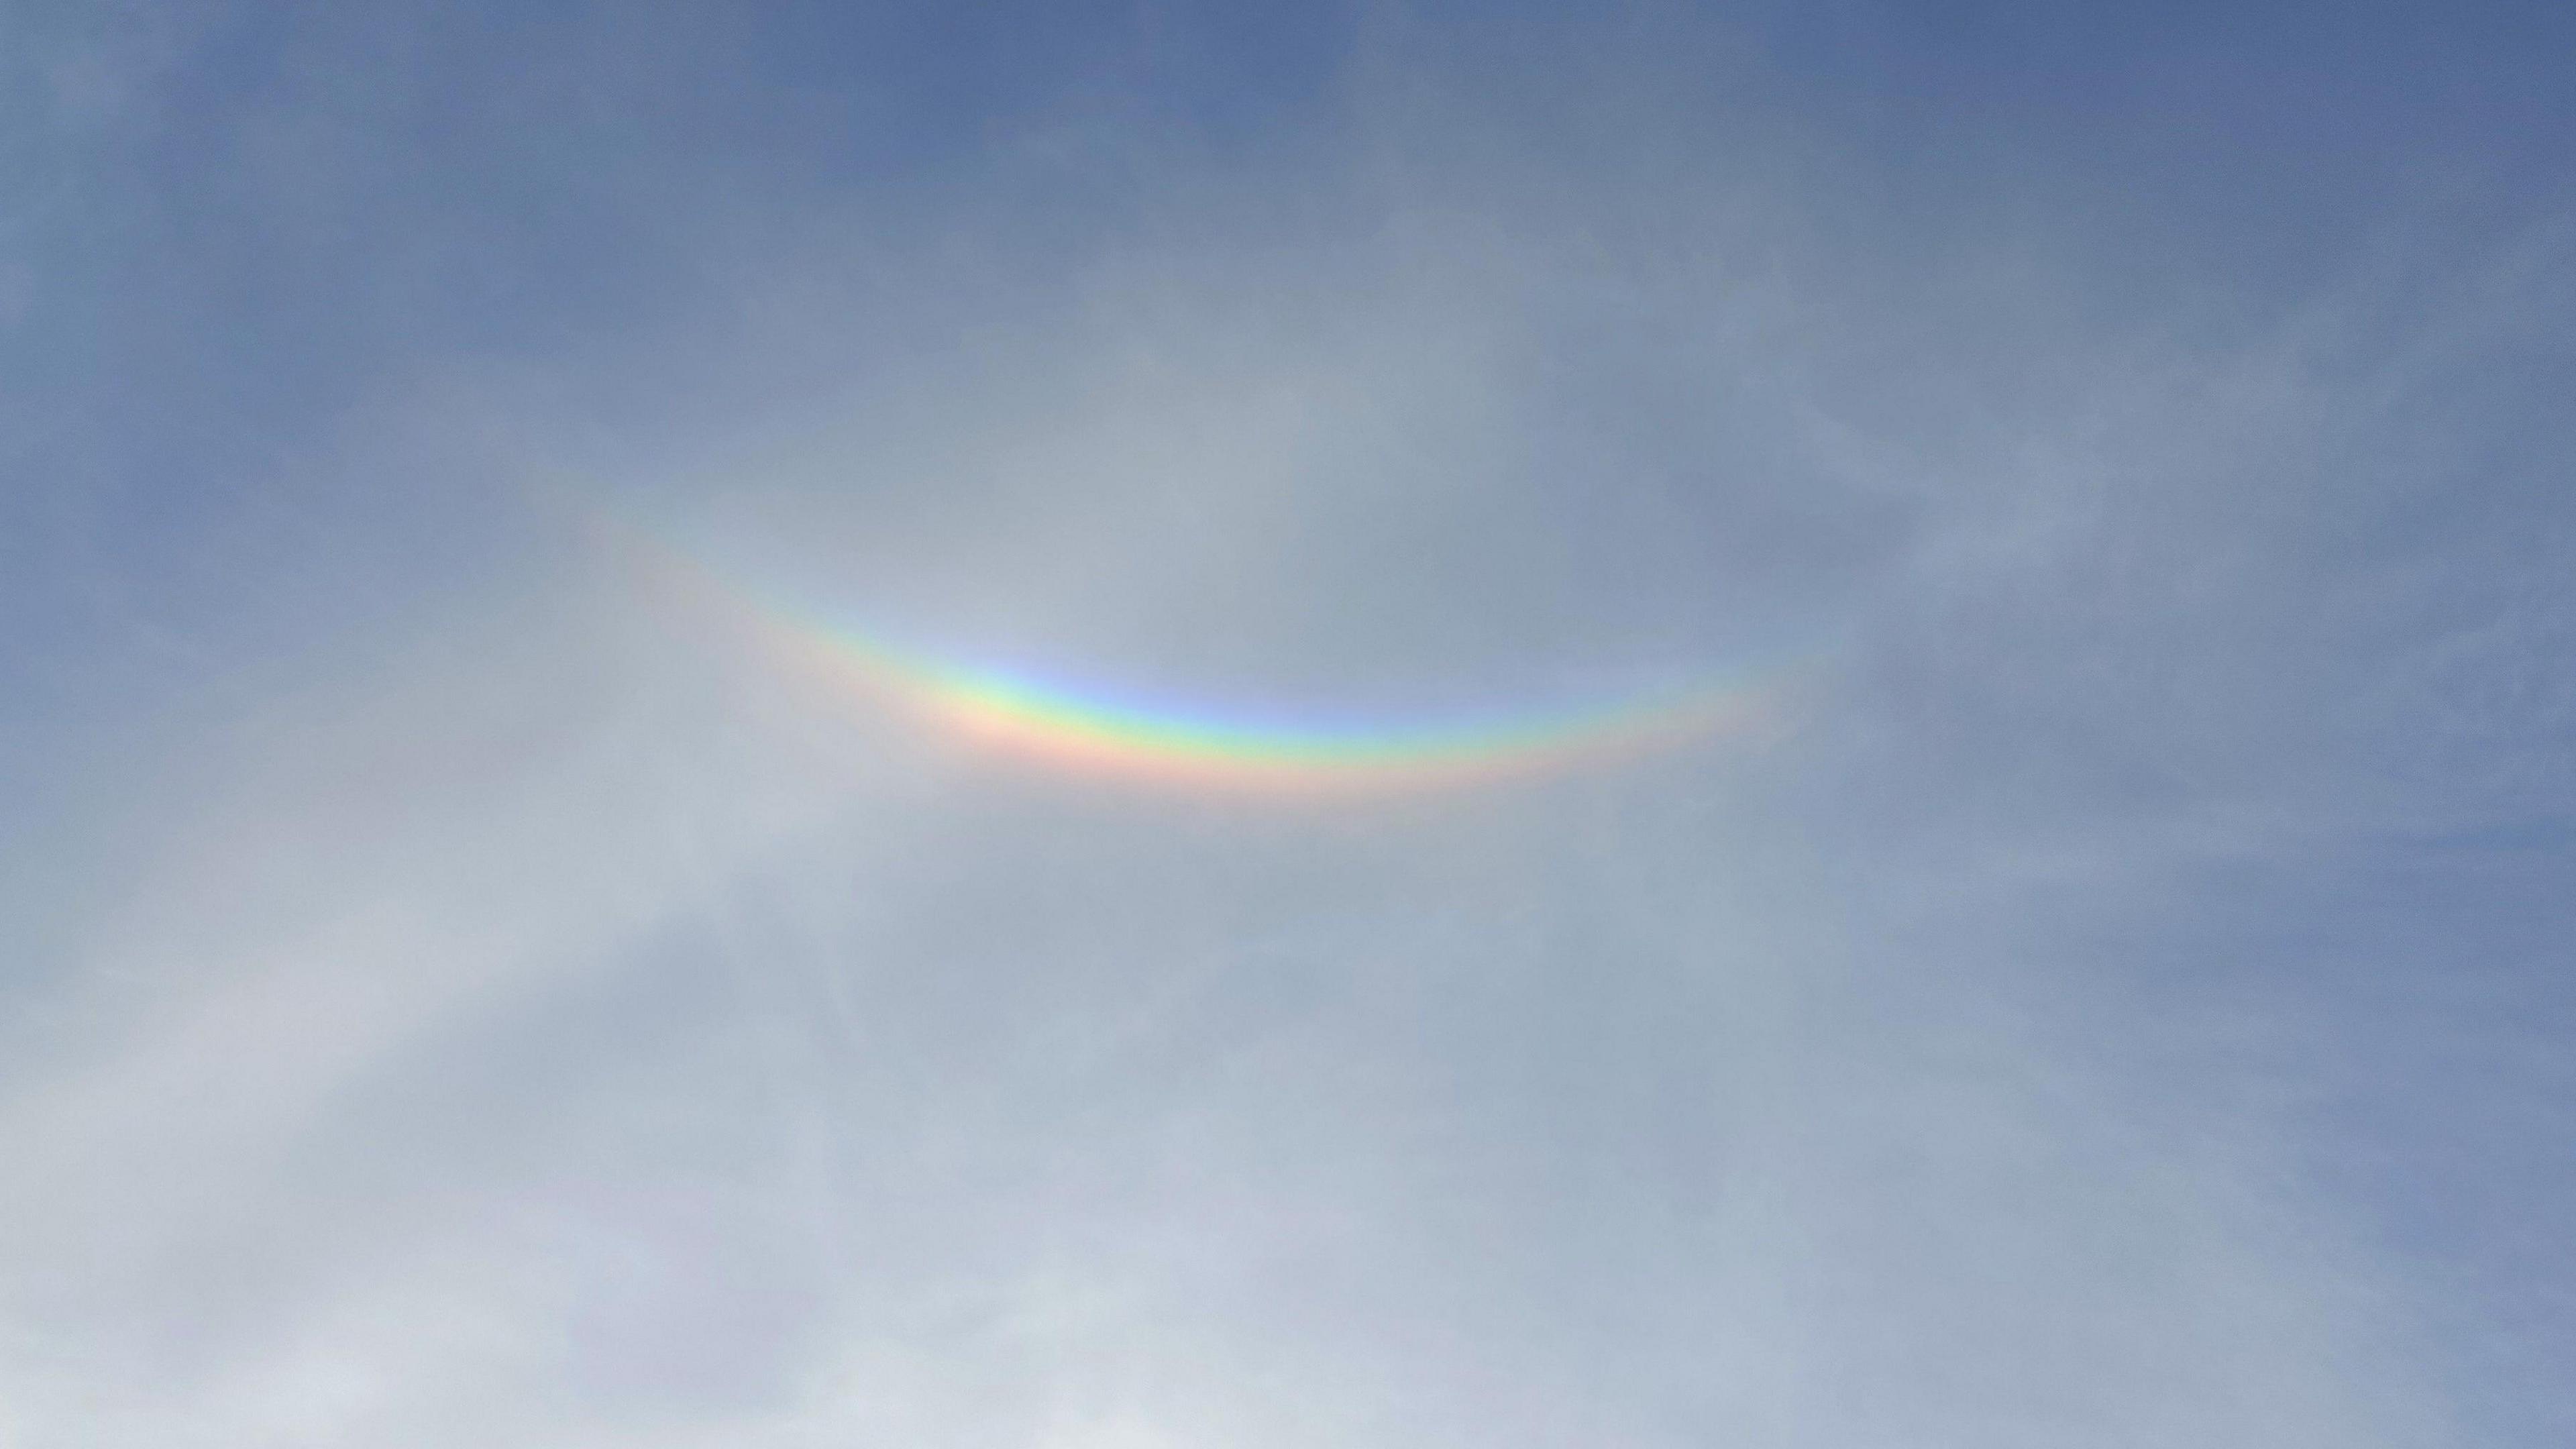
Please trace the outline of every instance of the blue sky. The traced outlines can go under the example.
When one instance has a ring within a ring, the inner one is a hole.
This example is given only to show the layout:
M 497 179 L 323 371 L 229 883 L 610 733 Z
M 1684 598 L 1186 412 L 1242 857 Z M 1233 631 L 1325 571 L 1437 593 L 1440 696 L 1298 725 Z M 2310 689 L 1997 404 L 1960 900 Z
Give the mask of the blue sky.
M 15 5 L 0 22 L 0 1022 L 0 1438 L 14 1444 L 1268 1445 L 2558 1445 L 2575 1430 L 2576 1260 L 2556 1226 L 2576 1214 L 2576 538 L 2571 23 L 2553 7 L 1472 6 Z M 1793 676 L 1775 728 L 1416 797 L 1267 802 L 1052 773 L 795 663 L 636 561 L 637 536 L 770 595 L 1100 688 L 1316 713 L 1570 697 L 1640 678 Z

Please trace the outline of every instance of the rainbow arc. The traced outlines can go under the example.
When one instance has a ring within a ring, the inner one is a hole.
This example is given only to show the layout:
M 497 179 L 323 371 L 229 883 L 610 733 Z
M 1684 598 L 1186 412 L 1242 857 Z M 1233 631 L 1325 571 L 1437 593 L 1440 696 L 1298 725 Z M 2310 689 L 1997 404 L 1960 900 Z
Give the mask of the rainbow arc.
M 1318 723 L 1194 703 L 1157 700 L 1005 667 L 965 663 L 903 651 L 843 627 L 816 631 L 830 661 L 936 726 L 1000 751 L 1064 770 L 1204 788 L 1283 793 L 1404 789 L 1544 772 L 1592 760 L 1631 754 L 1750 722 L 1766 711 L 1768 692 L 1737 684 L 1648 692 L 1553 709 L 1440 717 L 1360 719 Z
M 761 596 L 659 546 L 646 550 L 664 578 L 686 577 L 695 596 L 717 600 L 798 666 L 913 719 L 937 734 L 1056 772 L 1124 780 L 1189 791 L 1286 796 L 1398 792 L 1555 772 L 1760 728 L 1780 717 L 1788 674 L 1704 676 L 1683 686 L 1647 689 L 1567 704 L 1441 716 L 1322 719 L 1166 698 L 898 644 L 869 631 Z

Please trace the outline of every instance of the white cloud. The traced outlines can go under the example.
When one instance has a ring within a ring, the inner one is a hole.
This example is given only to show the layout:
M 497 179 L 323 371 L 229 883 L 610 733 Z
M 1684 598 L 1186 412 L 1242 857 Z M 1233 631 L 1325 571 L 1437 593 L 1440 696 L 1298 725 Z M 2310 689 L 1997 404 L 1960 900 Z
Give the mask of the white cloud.
M 1800 735 L 1488 793 L 1291 812 L 1049 781 L 876 721 L 596 550 L 509 550 L 478 598 L 324 686 L 233 710 L 118 887 L 74 898 L 29 939 L 69 943 L 15 999 L 52 1024 L 0 1077 L 0 1399 L 14 1443 L 803 1444 L 864 1441 L 1080 1449 L 1200 1444 L 2411 1445 L 2443 1442 L 2446 1411 L 2412 1340 L 2427 1289 L 2303 1173 L 2296 1087 L 2185 1033 L 2121 1051 L 2121 1013 L 2162 1000 L 2109 938 L 2152 937 L 2180 874 L 2398 822 L 2490 817 L 2547 762 L 2468 788 L 2495 735 L 2554 737 L 2566 711 L 2547 683 L 2562 590 L 2391 645 L 2339 612 L 2383 575 L 2326 558 L 2316 519 L 2427 379 L 2523 325 L 2493 298 L 2399 323 L 2344 295 L 2278 329 L 2086 310 L 2087 256 L 2052 234 L 1859 239 L 1807 253 L 1806 197 L 1759 157 L 1676 157 L 1670 96 L 1602 97 L 1586 116 L 1659 139 L 1630 170 L 1587 176 L 1582 144 L 1526 156 L 1441 104 L 1362 94 L 1360 156 L 1297 156 L 1252 200 L 1172 157 L 1174 199 L 1132 229 L 994 243 L 994 197 L 956 202 L 968 257 L 781 202 L 794 242 L 739 255 L 736 330 L 679 322 L 637 363 L 612 348 L 442 378 L 351 422 L 350 476 L 429 496 L 470 434 L 540 490 L 997 647 L 1275 688 L 1530 680 L 1680 651 L 1842 647 Z M 2371 780 L 2388 739 L 2484 688 L 2423 782 Z M 2339 733 L 2319 713 L 2383 661 L 2387 688 Z M 562 522 L 536 502 L 483 525 L 540 534 Z

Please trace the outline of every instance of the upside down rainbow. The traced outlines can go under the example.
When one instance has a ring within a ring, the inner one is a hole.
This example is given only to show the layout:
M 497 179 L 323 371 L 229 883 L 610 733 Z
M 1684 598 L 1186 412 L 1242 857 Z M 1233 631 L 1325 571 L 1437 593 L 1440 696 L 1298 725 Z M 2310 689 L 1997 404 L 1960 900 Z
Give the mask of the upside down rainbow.
M 1201 791 L 1293 795 L 1400 791 L 1535 774 L 1635 755 L 1709 736 L 1757 729 L 1778 715 L 1780 680 L 1702 676 L 1682 686 L 1640 690 L 1565 705 L 1432 716 L 1306 718 L 1155 697 L 896 644 L 876 633 L 742 590 L 698 565 L 687 568 L 701 588 L 712 587 L 779 657 L 925 723 L 935 732 L 1053 770 Z

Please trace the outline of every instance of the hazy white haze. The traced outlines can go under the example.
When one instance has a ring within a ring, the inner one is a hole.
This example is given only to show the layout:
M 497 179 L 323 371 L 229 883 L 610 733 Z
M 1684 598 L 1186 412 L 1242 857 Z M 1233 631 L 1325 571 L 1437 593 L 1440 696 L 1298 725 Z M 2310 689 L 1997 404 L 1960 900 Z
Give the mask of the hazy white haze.
M 2566 22 L 2542 10 L 1817 7 L 1213 6 L 0 4 L 0 1439 L 0 1445 L 1215 1449 L 2551 1446 L 2576 1435 L 2576 832 L 2576 254 Z M 1407 735 L 1462 717 L 1524 730 L 1476 769 L 1256 775 L 1296 720 Z M 1614 739 L 1585 702 L 1681 696 L 1728 708 Z

